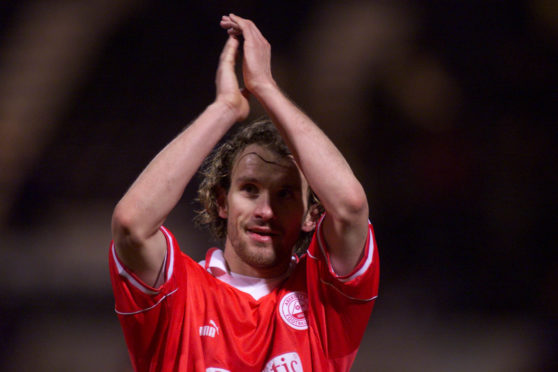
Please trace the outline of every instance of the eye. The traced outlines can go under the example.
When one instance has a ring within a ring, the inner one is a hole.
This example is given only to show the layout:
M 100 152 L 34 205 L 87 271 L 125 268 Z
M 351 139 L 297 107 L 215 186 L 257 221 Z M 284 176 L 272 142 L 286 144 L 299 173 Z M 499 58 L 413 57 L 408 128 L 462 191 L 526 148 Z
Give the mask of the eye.
M 294 197 L 294 193 L 292 189 L 288 188 L 283 188 L 285 189 L 281 189 L 278 193 L 279 198 L 284 199 L 290 198 Z
M 249 183 L 245 183 L 247 184 L 243 184 L 240 188 L 241 191 L 249 196 L 257 196 L 258 192 L 258 189 L 256 185 Z

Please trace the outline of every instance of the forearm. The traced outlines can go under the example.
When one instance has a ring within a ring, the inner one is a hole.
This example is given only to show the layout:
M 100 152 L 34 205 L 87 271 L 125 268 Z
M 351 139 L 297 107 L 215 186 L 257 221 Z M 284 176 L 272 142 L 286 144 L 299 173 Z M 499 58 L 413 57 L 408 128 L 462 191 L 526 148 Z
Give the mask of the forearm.
M 306 178 L 328 213 L 340 219 L 354 219 L 355 213 L 367 216 L 368 212 L 366 198 L 363 188 L 343 156 L 333 143 L 315 123 L 287 97 L 280 90 L 274 83 L 260 88 L 254 95 L 264 107 L 278 128 L 302 170 Z
M 312 190 L 316 193 L 327 213 L 323 223 L 322 229 L 333 267 L 338 275 L 347 275 L 352 271 L 361 258 L 368 231 L 368 205 L 366 195 L 361 184 L 355 176 L 342 154 L 316 124 L 280 91 L 274 83 L 257 91 L 255 95 L 265 108 L 278 128 L 306 178 Z
M 165 147 L 149 164 L 122 198 L 115 209 L 113 217 L 113 233 L 116 239 L 121 234 L 131 235 L 132 240 L 140 242 L 154 235 L 180 199 L 186 187 L 207 155 L 222 137 L 236 121 L 237 116 L 227 105 L 217 102 L 209 106 L 192 124 Z

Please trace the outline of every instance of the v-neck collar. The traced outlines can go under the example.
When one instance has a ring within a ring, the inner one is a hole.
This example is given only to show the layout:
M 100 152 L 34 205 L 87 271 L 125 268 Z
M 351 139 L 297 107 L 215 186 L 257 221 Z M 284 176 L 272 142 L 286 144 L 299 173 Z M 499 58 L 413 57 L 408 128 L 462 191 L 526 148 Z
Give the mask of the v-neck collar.
M 199 262 L 208 272 L 216 278 L 224 282 L 245 293 L 250 294 L 256 301 L 273 291 L 283 280 L 289 276 L 298 261 L 297 257 L 293 256 L 288 270 L 280 276 L 275 278 L 262 278 L 247 276 L 232 272 L 227 267 L 226 262 L 222 250 L 216 248 L 212 248 L 207 252 L 205 260 Z

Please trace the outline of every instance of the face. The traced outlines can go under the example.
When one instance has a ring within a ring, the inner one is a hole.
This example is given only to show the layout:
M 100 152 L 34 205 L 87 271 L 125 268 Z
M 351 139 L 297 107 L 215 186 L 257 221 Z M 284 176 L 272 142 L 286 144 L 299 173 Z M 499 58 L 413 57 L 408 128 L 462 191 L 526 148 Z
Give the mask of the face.
M 290 262 L 293 248 L 302 231 L 310 231 L 315 227 L 307 215 L 307 204 L 308 186 L 304 178 L 292 159 L 284 158 L 258 145 L 249 145 L 235 159 L 231 176 L 231 184 L 227 194 L 222 196 L 219 212 L 221 218 L 227 218 L 227 236 L 225 246 L 225 258 L 231 271 L 241 274 L 259 277 L 273 277 L 281 275 L 287 268 Z

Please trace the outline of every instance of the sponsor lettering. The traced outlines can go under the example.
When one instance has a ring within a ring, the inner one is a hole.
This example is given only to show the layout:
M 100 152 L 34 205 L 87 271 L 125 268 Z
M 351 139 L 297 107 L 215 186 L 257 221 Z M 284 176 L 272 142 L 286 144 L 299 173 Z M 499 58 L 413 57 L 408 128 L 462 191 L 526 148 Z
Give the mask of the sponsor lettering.
M 283 354 L 273 358 L 266 365 L 262 372 L 303 372 L 302 362 L 299 356 L 296 352 L 291 352 L 289 353 Z

